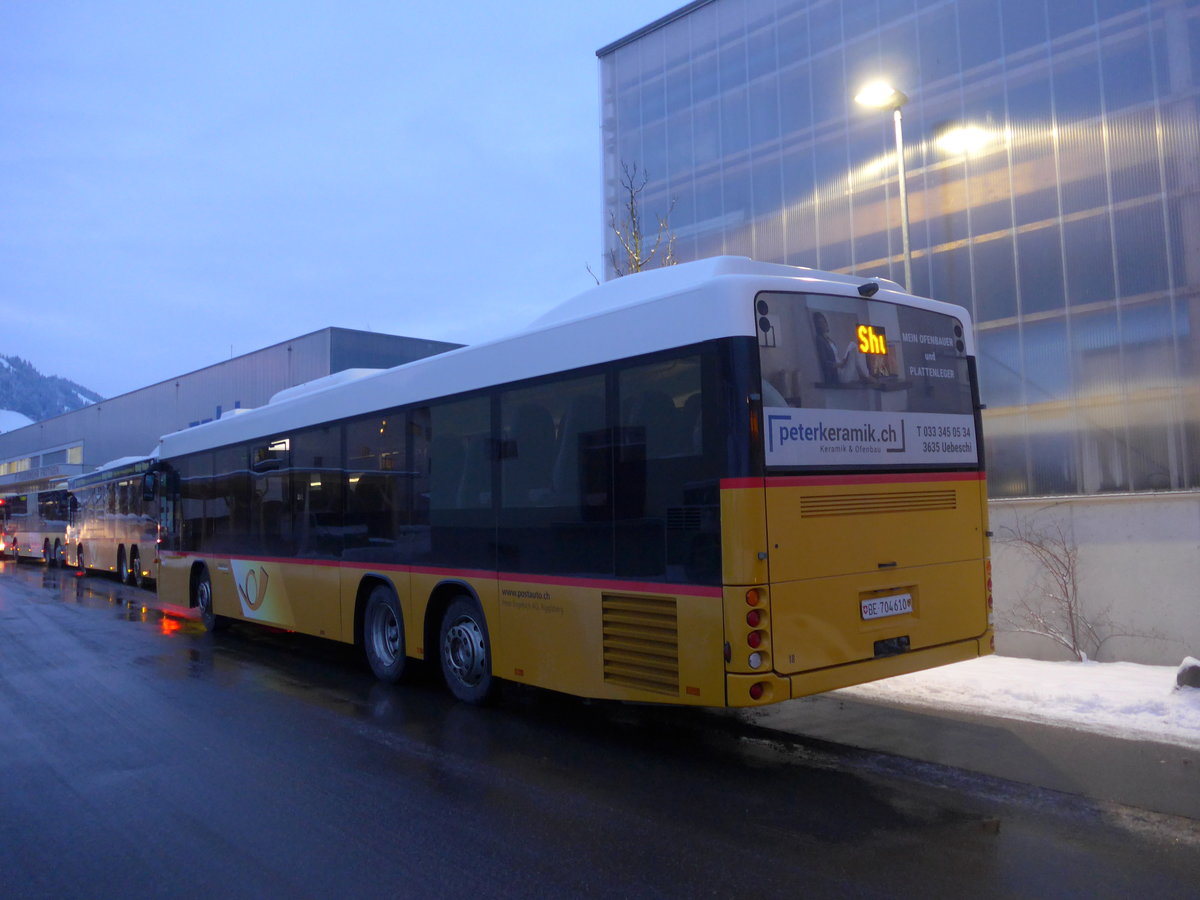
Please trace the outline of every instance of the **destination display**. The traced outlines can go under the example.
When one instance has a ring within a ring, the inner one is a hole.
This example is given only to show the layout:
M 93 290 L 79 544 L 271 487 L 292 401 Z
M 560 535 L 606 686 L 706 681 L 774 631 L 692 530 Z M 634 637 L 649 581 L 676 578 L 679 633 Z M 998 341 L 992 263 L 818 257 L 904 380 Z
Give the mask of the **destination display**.
M 755 309 L 758 320 L 767 467 L 778 468 L 823 466 L 847 469 L 905 465 L 942 466 L 978 465 L 980 461 L 970 366 L 962 321 L 947 313 L 865 298 L 775 293 L 758 295 Z

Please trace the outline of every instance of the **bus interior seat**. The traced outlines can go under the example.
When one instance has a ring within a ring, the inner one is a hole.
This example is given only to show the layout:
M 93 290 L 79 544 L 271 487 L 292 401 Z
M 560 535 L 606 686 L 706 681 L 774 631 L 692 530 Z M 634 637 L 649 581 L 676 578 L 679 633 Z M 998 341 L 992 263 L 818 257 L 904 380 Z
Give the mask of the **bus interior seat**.
M 464 459 L 455 508 L 462 509 L 479 509 L 491 506 L 491 467 L 492 455 L 490 451 L 492 444 L 491 438 L 485 434 L 480 434 L 465 439 Z
M 465 450 L 462 437 L 452 435 L 442 435 L 434 438 L 430 450 L 429 501 L 431 509 L 438 510 L 453 509 L 458 507 L 458 493 L 462 480 L 465 461 Z
M 647 390 L 631 406 L 625 425 L 645 428 L 647 458 L 660 458 L 672 456 L 685 452 L 691 441 L 680 411 L 673 401 L 665 392 L 657 390 Z
M 557 448 L 556 429 L 553 417 L 545 407 L 535 404 L 526 404 L 518 407 L 510 436 L 514 448 L 513 455 L 505 460 L 504 472 L 505 504 L 516 506 L 542 505 L 547 499 L 551 486 L 552 469 Z
M 603 400 L 600 396 L 590 394 L 574 396 L 569 403 L 561 421 L 558 451 L 553 465 L 552 486 L 560 505 L 576 505 L 580 499 L 580 479 L 583 449 L 580 438 L 585 434 L 593 434 L 604 429 L 605 423 L 605 412 Z

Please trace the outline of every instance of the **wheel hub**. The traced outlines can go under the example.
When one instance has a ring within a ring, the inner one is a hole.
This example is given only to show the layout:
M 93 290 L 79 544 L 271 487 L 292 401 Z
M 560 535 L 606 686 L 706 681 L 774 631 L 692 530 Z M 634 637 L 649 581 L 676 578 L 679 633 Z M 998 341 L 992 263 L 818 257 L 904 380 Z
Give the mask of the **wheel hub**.
M 468 617 L 462 617 L 455 621 L 447 630 L 443 646 L 443 653 L 450 669 L 462 683 L 472 686 L 478 684 L 485 674 L 486 658 L 483 633 L 478 624 Z
M 393 611 L 387 606 L 382 606 L 375 611 L 374 621 L 372 631 L 376 654 L 389 665 L 393 663 L 399 654 L 401 641 L 399 623 Z

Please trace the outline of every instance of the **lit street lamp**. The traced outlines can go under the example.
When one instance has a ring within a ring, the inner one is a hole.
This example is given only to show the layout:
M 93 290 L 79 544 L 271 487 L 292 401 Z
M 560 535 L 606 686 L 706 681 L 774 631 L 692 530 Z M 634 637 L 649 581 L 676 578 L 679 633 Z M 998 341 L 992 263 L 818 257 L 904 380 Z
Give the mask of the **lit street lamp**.
M 854 98 L 857 103 L 874 109 L 891 109 L 893 113 L 895 136 L 899 191 L 901 210 L 901 223 L 905 289 L 912 291 L 912 277 L 908 203 L 907 198 L 901 107 L 908 102 L 908 97 L 902 92 L 884 81 L 876 81 L 865 86 Z

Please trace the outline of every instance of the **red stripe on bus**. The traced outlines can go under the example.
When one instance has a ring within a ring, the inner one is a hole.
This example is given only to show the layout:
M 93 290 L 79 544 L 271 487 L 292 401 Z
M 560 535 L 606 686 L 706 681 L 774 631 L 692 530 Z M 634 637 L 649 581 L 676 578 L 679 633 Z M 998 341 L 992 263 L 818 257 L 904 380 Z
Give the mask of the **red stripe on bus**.
M 575 587 L 608 590 L 635 591 L 639 592 L 691 596 L 720 597 L 723 593 L 722 588 L 718 586 L 687 585 L 664 583 L 623 581 L 583 578 L 528 575 L 517 573 L 500 573 L 499 577 L 501 581 L 534 584 L 559 585 L 565 587 Z
M 777 476 L 762 478 L 727 478 L 720 481 L 721 490 L 797 486 L 816 486 L 901 483 L 918 483 L 985 480 L 986 473 L 981 471 L 965 472 L 870 473 L 862 473 L 850 475 L 815 475 Z
M 764 487 L 765 482 L 765 478 L 729 478 L 721 479 L 720 486 L 721 490 L 736 489 L 745 489 L 760 488 Z
M 609 590 L 630 591 L 687 596 L 721 597 L 723 592 L 721 586 L 712 586 L 586 578 L 532 575 L 484 570 L 464 570 L 403 564 L 313 559 L 246 556 L 231 557 L 222 555 L 197 553 L 190 556 L 215 562 L 269 563 L 273 564 L 344 568 L 370 571 L 393 572 L 454 578 L 488 580 Z M 180 554 L 171 558 L 184 558 L 189 554 Z

